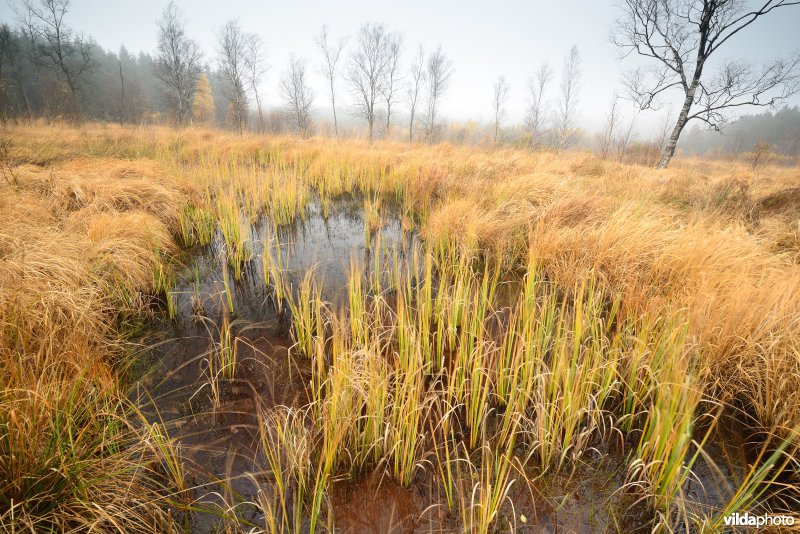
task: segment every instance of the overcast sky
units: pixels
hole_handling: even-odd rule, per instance
[[[214,68],[216,32],[227,19],[238,18],[245,31],[260,33],[267,47],[271,69],[264,83],[268,105],[278,105],[277,80],[291,53],[306,57],[313,67],[318,108],[329,104],[323,78],[317,73],[320,57],[312,37],[326,23],[333,37],[355,35],[360,25],[365,21],[381,22],[405,35],[405,60],[407,64],[419,42],[429,50],[441,44],[445,53],[455,62],[452,86],[442,108],[447,118],[489,120],[491,113],[492,87],[498,76],[505,75],[511,85],[508,108],[508,122],[522,122],[527,103],[527,80],[540,62],[548,60],[557,72],[571,45],[578,46],[582,59],[583,82],[580,94],[581,124],[588,129],[598,128],[613,91],[619,90],[622,71],[634,65],[634,60],[620,60],[619,51],[609,42],[609,30],[618,12],[615,1],[587,0],[544,1],[540,0],[406,0],[393,2],[353,0],[226,0],[177,0],[187,20],[188,33],[202,45],[208,63]],[[123,43],[131,52],[156,51],[156,24],[166,0],[73,0],[68,22],[75,29],[93,37],[103,48],[118,50]],[[800,5],[782,9],[756,22],[730,42],[720,56],[760,61],[800,49]],[[9,6],[2,0],[0,11],[3,21],[14,18]],[[653,118],[641,117],[640,123],[653,122]],[[339,88],[344,97],[346,87]]]

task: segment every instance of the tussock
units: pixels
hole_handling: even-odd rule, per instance
[[[399,207],[409,228],[418,228],[426,250],[413,267],[419,281],[395,265],[386,287],[352,270],[348,311],[332,314],[311,277],[294,289],[284,281],[281,257],[263,257],[265,280],[291,314],[296,356],[312,359],[312,401],[304,410],[262,414],[262,452],[284,479],[285,491],[260,496],[281,527],[299,524],[291,515],[310,514],[314,523],[323,515],[326,487],[333,477],[382,465],[400,485],[408,485],[433,454],[448,507],[479,531],[490,531],[521,461],[498,443],[521,443],[530,451],[526,460],[544,472],[574,465],[591,449],[592,440],[621,430],[639,432],[628,482],[641,490],[669,529],[676,508],[686,513],[680,493],[691,466],[697,421],[717,418],[716,405],[755,433],[768,434],[794,459],[800,415],[800,259],[795,205],[800,169],[767,165],[756,170],[739,163],[685,159],[662,171],[600,159],[590,154],[527,153],[523,151],[271,137],[205,131],[89,125],[81,129],[37,125],[10,130],[13,182],[0,184],[0,359],[4,388],[0,404],[0,479],[0,503],[8,510],[12,500],[21,525],[54,529],[73,524],[107,527],[129,509],[132,529],[168,520],[147,479],[156,465],[175,465],[169,440],[156,428],[139,426],[122,393],[115,366],[124,345],[116,320],[140,309],[148,294],[169,292],[171,272],[165,259],[184,246],[205,245],[218,228],[226,247],[225,283],[238,279],[253,250],[245,225],[267,215],[277,227],[303,218],[314,194],[323,208],[340,195],[363,194],[369,223],[364,236],[368,247],[379,231],[385,206]],[[79,461],[52,467],[57,436],[53,421],[62,421],[88,442],[69,442]],[[774,472],[758,463],[737,493],[745,503]],[[520,298],[499,308],[495,295],[506,278],[521,283]],[[221,369],[232,374],[237,357],[220,348]],[[77,474],[66,483],[52,483],[53,469]],[[510,319],[497,339],[493,326],[500,315]],[[477,482],[468,488],[458,476],[461,467]],[[98,421],[119,421],[123,430],[112,432]],[[129,498],[112,492],[122,486],[134,488]],[[32,447],[23,450],[23,435],[36,436]],[[0,516],[0,527],[10,523],[10,512]],[[500,413],[492,435],[489,420]]]
[[[123,314],[135,311],[143,304],[142,295],[152,292],[153,272],[161,251],[176,251],[173,237],[180,207],[191,189],[168,179],[156,162],[91,161],[77,160],[48,167],[26,164],[14,168],[16,184],[0,183],[0,209],[3,219],[0,234],[0,375],[3,383],[0,408],[0,530],[57,531],[159,531],[170,527],[165,497],[175,490],[163,486],[154,470],[165,460],[163,450],[155,445],[161,437],[157,428],[142,424],[119,384],[114,364],[122,355],[122,344],[114,322]],[[52,163],[62,158],[46,158]]]

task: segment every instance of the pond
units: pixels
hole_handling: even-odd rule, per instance
[[[140,357],[148,364],[133,393],[152,421],[164,423],[186,465],[196,512],[186,519],[192,531],[215,532],[225,514],[247,528],[264,528],[264,509],[256,503],[265,488],[274,493],[274,478],[263,448],[263,415],[278,407],[301,409],[310,404],[313,375],[310,358],[298,357],[291,333],[291,312],[287,297],[275,291],[275,272],[282,276],[282,287],[297,300],[302,282],[311,271],[330,312],[346,314],[351,273],[383,277],[400,263],[413,274],[422,245],[419,236],[399,212],[385,206],[376,220],[365,215],[363,199],[348,196],[323,207],[319,201],[312,202],[294,224],[277,226],[266,216],[251,223],[241,218],[249,253],[237,281],[224,236],[218,229],[209,245],[191,249],[167,297],[162,300],[142,342],[146,348]],[[637,433],[614,439],[592,440],[588,453],[567,470],[526,473],[508,487],[495,522],[498,531],[535,532],[645,532],[653,514],[626,475]],[[330,479],[326,499],[330,513],[324,526],[347,532],[447,532],[463,530],[463,519],[448,509],[438,467],[439,455],[425,453],[409,484],[404,487],[387,475],[381,463],[369,472],[355,475],[345,472]],[[741,479],[747,460],[740,439],[717,439],[697,461],[684,491],[698,507],[722,508],[730,496],[729,483]],[[495,318],[501,330],[508,314],[497,313]],[[509,293],[517,292],[518,281],[504,286]],[[478,482],[469,473],[466,488]],[[520,458],[528,452],[518,445]]]

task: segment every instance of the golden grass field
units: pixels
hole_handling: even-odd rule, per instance
[[[389,205],[396,207],[405,230],[418,232],[422,250],[411,266],[388,268],[386,280],[351,272],[347,310],[337,310],[323,302],[313,279],[288,289],[273,258],[263,257],[266,282],[289,303],[293,357],[312,361],[308,403],[300,408],[276,408],[260,414],[262,451],[271,475],[256,504],[264,517],[258,528],[273,532],[328,530],[337,521],[329,506],[329,484],[380,469],[399,487],[412,486],[425,465],[435,481],[440,506],[467,533],[521,528],[519,514],[507,514],[510,481],[535,486],[538,478],[572,471],[612,442],[622,442],[627,476],[622,489],[647,506],[647,531],[717,532],[726,513],[750,510],[797,511],[800,473],[800,167],[752,166],[745,162],[677,158],[666,171],[602,160],[591,154],[524,151],[242,135],[206,130],[89,125],[14,126],[3,133],[0,219],[0,529],[11,532],[112,531],[186,531],[180,514],[191,509],[191,475],[167,426],[148,422],[126,393],[133,325],[148,318],[150,297],[169,294],[174,256],[187,247],[206,245],[217,230],[225,242],[233,279],[252,255],[239,221],[265,215],[277,226],[299,219],[314,197],[324,206],[344,193],[363,194],[368,215],[378,220]],[[706,443],[712,443],[722,422],[733,423],[753,449],[747,468],[716,511],[693,507],[683,489]],[[221,529],[249,531],[221,510]],[[220,362],[223,376],[236,370],[235,351]],[[498,287],[515,280],[513,295],[501,303]],[[619,532],[632,523],[620,509]]]

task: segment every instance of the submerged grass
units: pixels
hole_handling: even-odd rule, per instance
[[[336,525],[329,494],[332,483],[383,471],[400,486],[412,486],[429,473],[444,508],[467,533],[518,527],[511,490],[554,474],[567,473],[617,445],[628,458],[628,492],[644,507],[652,530],[717,530],[726,514],[750,509],[785,511],[796,505],[800,378],[800,268],[784,230],[798,212],[783,209],[800,177],[797,169],[772,167],[757,172],[731,164],[686,160],[663,172],[602,161],[589,154],[568,155],[339,142],[91,125],[80,130],[41,126],[12,128],[9,154],[16,180],[0,184],[4,224],[0,233],[0,354],[4,387],[0,404],[0,525],[4,530],[167,530],[176,527],[188,488],[178,449],[162,428],[146,424],[125,396],[123,318],[150,313],[150,297],[162,297],[168,317],[176,316],[174,267],[179,248],[223,243],[221,320],[206,319],[214,342],[205,367],[218,405],[220,381],[235,379],[239,357],[233,292],[255,262],[256,239],[262,240],[261,275],[277,312],[291,321],[292,358],[310,360],[308,403],[259,411],[259,459],[267,477],[254,501],[269,532],[330,530]],[[332,201],[347,195],[363,196],[364,243],[374,264],[351,263],[345,306],[324,301],[322,283],[311,269],[298,279],[289,274],[280,230],[301,220],[315,198],[326,219]],[[696,504],[684,491],[719,419],[735,418],[744,431],[760,436],[760,448],[720,512]],[[381,232],[388,209],[401,214],[402,233],[418,232],[423,243],[407,257],[383,256]],[[252,223],[267,216],[270,236],[255,236]],[[746,189],[726,186],[733,180],[749,184]]]

